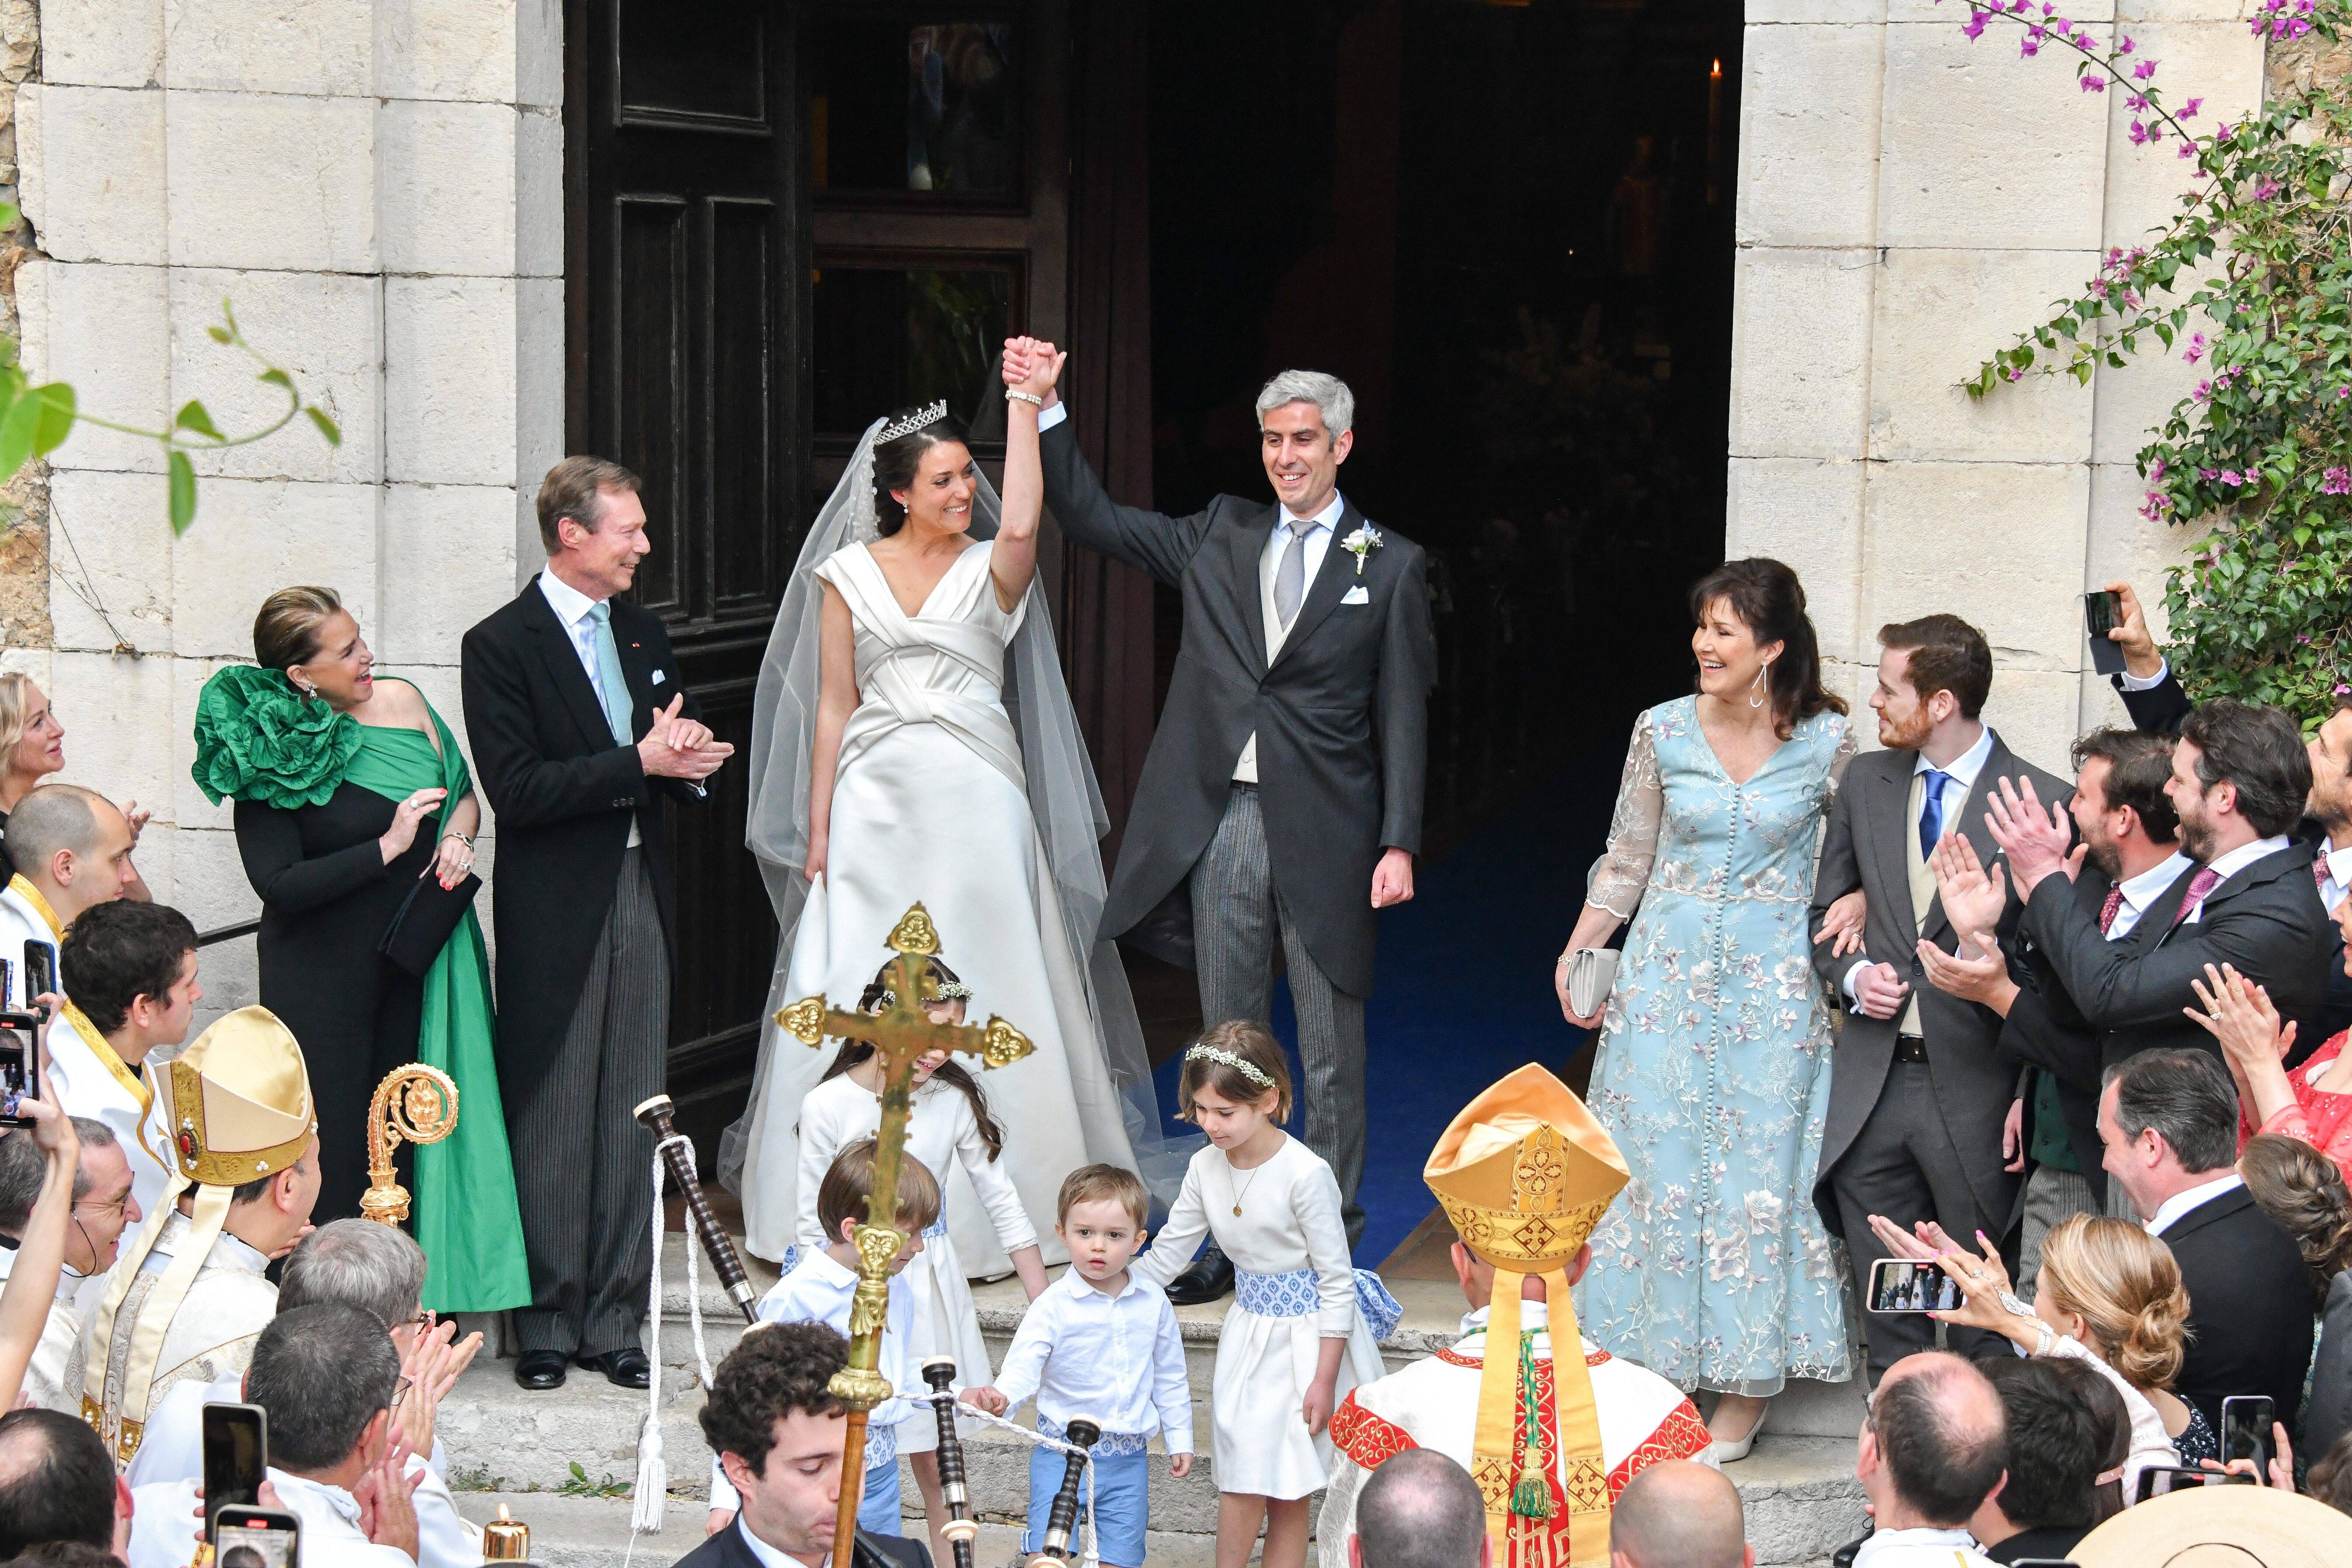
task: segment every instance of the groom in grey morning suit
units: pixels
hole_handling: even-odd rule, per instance
[[[1198,972],[1204,1021],[1269,1017],[1276,942],[1285,954],[1298,1019],[1307,1143],[1337,1174],[1351,1245],[1364,1224],[1355,1195],[1364,1151],[1364,1001],[1373,984],[1376,908],[1410,898],[1423,807],[1427,698],[1435,668],[1423,550],[1391,531],[1375,528],[1336,489],[1337,468],[1350,447],[1353,398],[1342,382],[1316,373],[1284,372],[1257,400],[1274,504],[1222,495],[1195,515],[1177,519],[1112,503],[1092,474],[1057,402],[1040,418],[1046,504],[1069,537],[1181,590],[1184,628],[1167,700],[1143,770],[1103,917],[1103,931]],[[1223,1293],[1204,1274],[1180,1300]]]

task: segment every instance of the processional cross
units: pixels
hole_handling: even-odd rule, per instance
[[[834,1549],[837,1562],[853,1561],[868,1414],[896,1392],[878,1370],[879,1347],[887,1309],[888,1266],[907,1239],[896,1227],[898,1177],[910,1108],[913,1067],[921,1057],[939,1049],[977,1056],[989,1069],[1008,1065],[1032,1054],[1032,1041],[1010,1023],[992,1015],[985,1025],[934,1023],[926,1007],[939,1000],[935,983],[925,994],[926,959],[940,951],[939,934],[927,910],[917,901],[891,931],[887,945],[895,951],[884,1011],[873,1015],[832,1005],[822,996],[805,997],[773,1015],[779,1027],[814,1048],[829,1037],[871,1042],[883,1072],[880,1121],[866,1221],[854,1232],[860,1277],[851,1311],[851,1346],[847,1364],[830,1381],[829,1391],[849,1414]]]

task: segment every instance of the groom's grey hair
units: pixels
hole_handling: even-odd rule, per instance
[[[1280,372],[1266,383],[1256,399],[1255,409],[1262,424],[1265,414],[1294,402],[1308,402],[1318,406],[1328,434],[1334,437],[1351,429],[1356,400],[1349,387],[1338,377],[1320,372],[1293,369]]]

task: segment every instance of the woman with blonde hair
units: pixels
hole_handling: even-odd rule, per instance
[[[2135,1497],[2138,1471],[2152,1466],[2194,1465],[2219,1453],[2213,1434],[2200,1413],[2169,1391],[2184,1363],[2189,1300],[2170,1249],[2136,1223],[2105,1215],[2076,1215],[2053,1229],[2045,1240],[2036,1297],[2030,1304],[2015,1297],[1997,1247],[1979,1232],[1980,1255],[1960,1247],[1931,1223],[1909,1234],[1877,1217],[1873,1227],[1896,1256],[1934,1260],[1961,1286],[1965,1300],[1959,1310],[1929,1313],[1939,1321],[2001,1334],[2026,1353],[2086,1359],[2108,1377],[2131,1414],[2132,1445],[2121,1475],[2126,1500]]]
[[[18,671],[0,672],[0,882],[16,870],[6,853],[5,830],[8,816],[32,789],[64,768],[64,731],[47,697],[30,677]],[[135,839],[151,815],[134,801],[125,801],[122,808]],[[145,899],[144,882],[135,884],[130,896]]]

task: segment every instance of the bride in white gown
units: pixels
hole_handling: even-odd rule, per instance
[[[887,952],[886,938],[911,903],[928,906],[948,960],[971,989],[971,1016],[1001,1015],[1031,1037],[1034,1055],[980,1077],[1005,1135],[1002,1158],[1051,1263],[1066,1258],[1052,1231],[1059,1186],[1070,1171],[1097,1162],[1130,1167],[1162,1187],[1181,1179],[1182,1158],[1164,1150],[1135,1009],[1112,944],[1094,941],[1105,887],[1097,846],[1106,820],[1054,653],[1050,621],[1034,574],[1041,493],[1034,478],[998,503],[942,405],[872,426],[812,530],[777,621],[757,689],[748,838],[766,878],[782,931],[770,1009],[810,994],[852,1003]],[[722,1147],[721,1173],[742,1195],[749,1248],[774,1259],[798,1241],[798,1119],[833,1050],[808,1048],[767,1025],[751,1107]],[[1012,1269],[988,1214],[961,1168],[935,1172],[947,1194],[947,1234],[967,1276],[993,1277]]]

